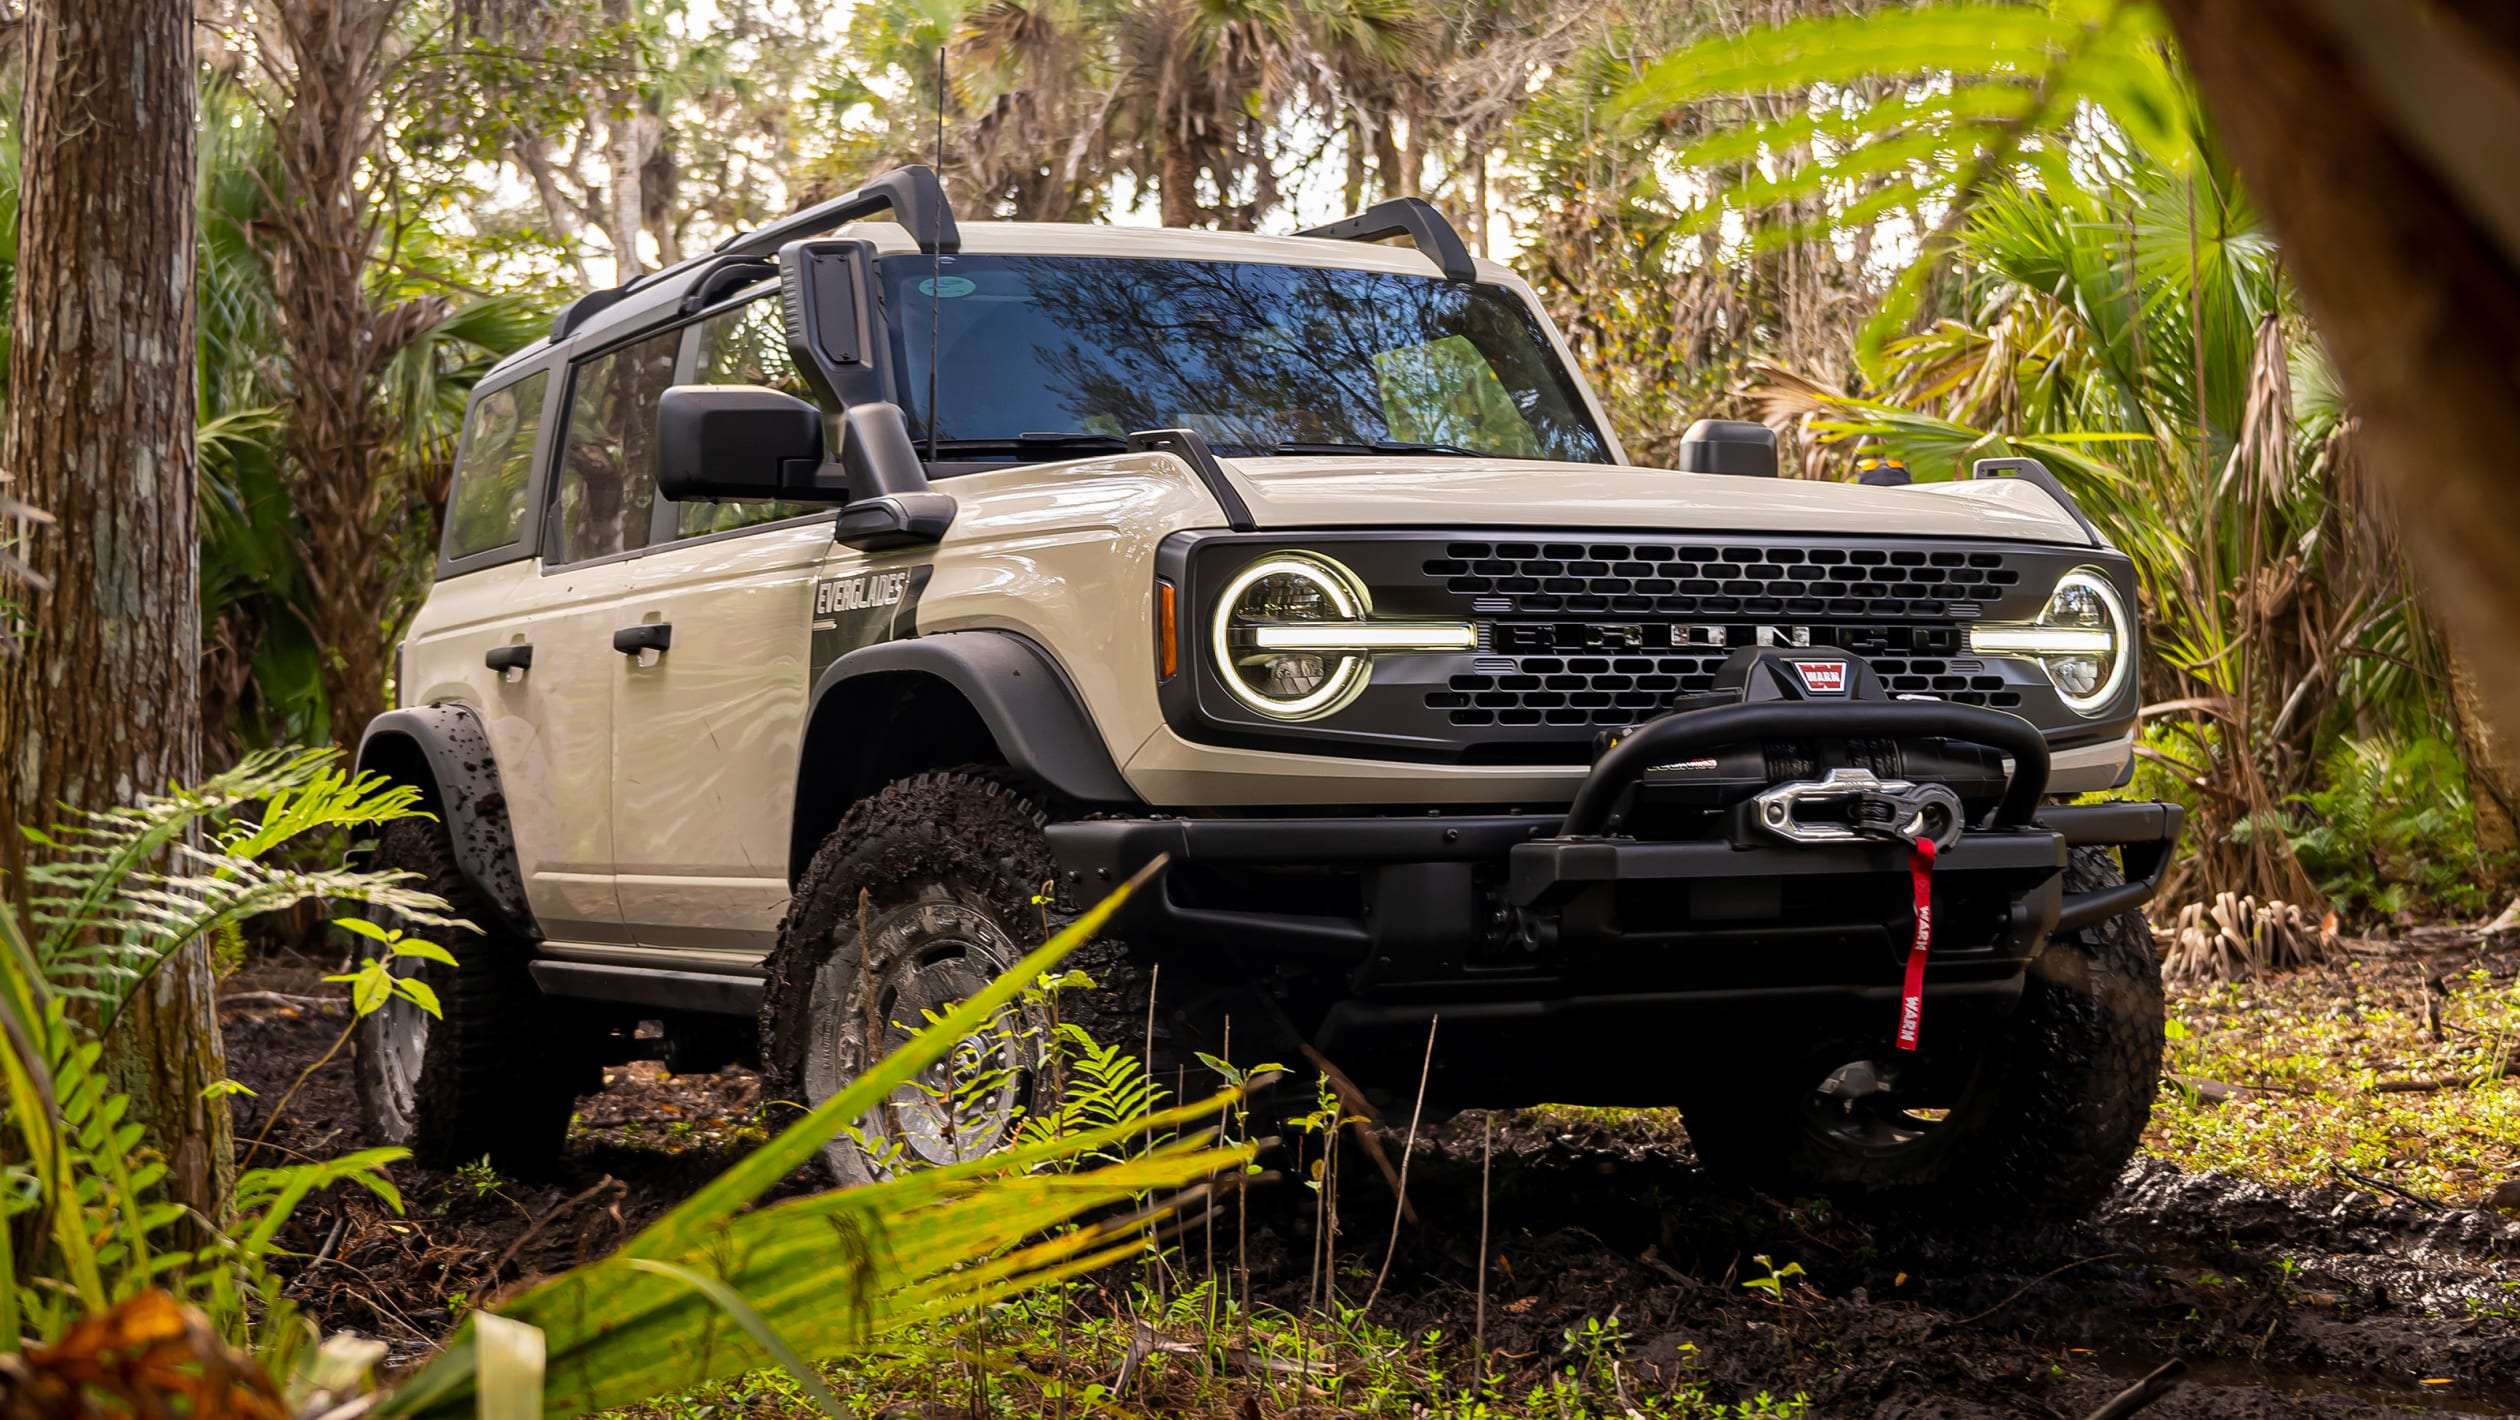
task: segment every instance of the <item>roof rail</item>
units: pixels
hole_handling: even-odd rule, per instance
[[[1458,233],[1441,211],[1420,197],[1400,197],[1379,202],[1363,212],[1322,225],[1301,230],[1294,235],[1316,238],[1371,242],[1406,235],[1417,249],[1435,263],[1448,280],[1464,282],[1476,281],[1476,263]]]
[[[632,293],[702,264],[730,258],[768,258],[789,241],[823,234],[843,224],[889,210],[895,214],[924,252],[951,253],[959,249],[959,232],[951,207],[933,168],[913,164],[884,174],[850,192],[800,210],[759,229],[731,237],[711,251],[612,288],[591,292],[562,307],[553,317],[550,338],[558,342],[584,321]]]
[[[925,253],[952,253],[959,249],[959,230],[951,207],[934,169],[924,165],[910,165],[881,175],[853,191],[803,209],[758,230],[729,238],[715,249],[718,254],[770,256],[789,241],[821,235],[845,223],[891,210]]]

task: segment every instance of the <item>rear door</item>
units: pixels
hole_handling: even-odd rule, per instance
[[[635,594],[653,520],[655,403],[673,377],[679,330],[630,339],[577,360],[570,366],[534,580],[511,590],[521,611],[508,640],[531,647],[531,667],[509,672],[494,689],[492,733],[530,905],[547,937],[558,943],[621,944],[628,941],[614,880],[615,847],[609,783],[614,763],[614,711],[621,685],[642,655],[615,650],[614,633],[638,622]]]
[[[671,626],[671,649],[624,675],[615,704],[611,815],[619,897],[632,937],[641,946],[695,968],[746,966],[768,952],[786,904],[790,816],[810,675],[808,659],[815,584],[827,563],[852,553],[833,544],[833,511],[774,503],[685,501],[657,507],[656,548],[642,560],[638,588],[626,606],[640,621]],[[813,399],[790,359],[775,286],[696,322],[684,354],[684,383],[761,384]]]

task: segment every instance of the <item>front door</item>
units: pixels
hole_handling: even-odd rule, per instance
[[[746,966],[768,953],[787,902],[791,809],[810,683],[809,649],[816,581],[827,563],[856,556],[833,543],[832,512],[767,502],[685,502],[657,509],[656,546],[641,562],[637,618],[670,627],[671,647],[624,676],[614,703],[615,745],[611,810],[618,889],[626,922],[636,943],[696,968]],[[762,385],[813,398],[788,353],[775,287],[691,327],[683,382]]]

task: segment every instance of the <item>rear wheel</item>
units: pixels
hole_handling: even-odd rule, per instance
[[[378,1143],[407,1146],[422,1163],[443,1169],[486,1158],[503,1171],[528,1174],[550,1164],[564,1142],[583,1062],[564,1048],[571,1037],[528,973],[532,944],[504,926],[500,915],[457,868],[445,826],[435,819],[409,818],[384,825],[371,861],[374,867],[415,873],[418,887],[444,898],[480,932],[400,923],[408,933],[445,946],[458,965],[401,958],[397,968],[413,971],[436,992],[443,1016],[433,1018],[399,996],[358,1021],[354,1037],[356,1091],[369,1134]]]
[[[2017,1008],[1963,1059],[1947,1063],[1936,1080],[1877,1045],[1868,1060],[1849,1049],[1802,1057],[1792,1069],[1702,1094],[1684,1109],[1693,1145],[1707,1167],[1762,1187],[1890,1198],[1903,1205],[1942,1206],[2016,1218],[2072,1216],[2087,1212],[2109,1195],[2148,1122],[2164,1049],[2164,997],[2151,937],[2140,912],[2129,912],[2055,939],[2032,966]],[[2123,880],[2105,849],[2075,849],[2066,876],[2068,892],[2089,892]]]

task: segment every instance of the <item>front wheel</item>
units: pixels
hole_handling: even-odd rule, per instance
[[[799,885],[773,957],[761,1020],[766,1098],[792,1106],[819,1107],[921,1029],[1012,967],[1043,934],[1037,899],[1052,873],[1041,811],[1017,789],[983,769],[921,774],[897,781],[852,807],[817,851]],[[842,1186],[870,1182],[906,1169],[962,1161],[1003,1148],[1024,1116],[1046,1105],[1047,1072],[1039,1068],[1047,1022],[1038,1006],[1011,1004],[920,1077],[899,1087],[823,1148],[825,1168]]]
[[[1931,1094],[1902,1093],[1891,1071],[1813,1058],[1763,1080],[1703,1089],[1683,1110],[1694,1148],[1709,1169],[1769,1189],[1834,1193],[2011,1218],[2071,1217],[2087,1213],[2109,1195],[2148,1123],[2163,1056],[2165,1005],[2158,964],[2142,913],[2131,911],[2055,939],[2031,966],[2020,1003]],[[2105,848],[2074,849],[2066,874],[2067,892],[2084,894],[2123,881]]]

